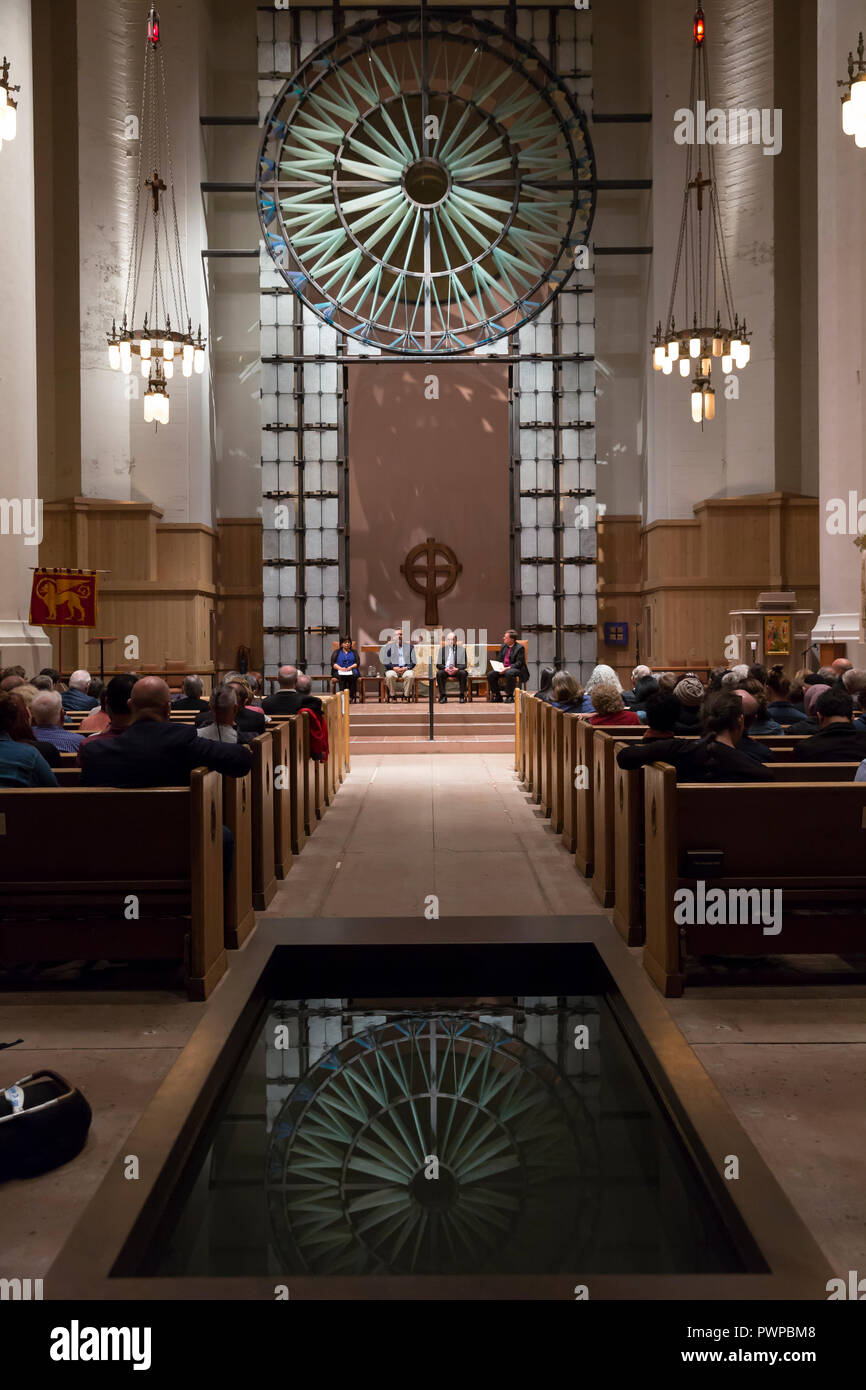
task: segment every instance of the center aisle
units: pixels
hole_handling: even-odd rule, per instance
[[[512,753],[461,754],[430,756],[410,754],[353,756],[352,769],[333,804],[280,887],[265,916],[295,917],[384,916],[425,915],[425,899],[437,895],[439,917],[469,915],[556,915],[603,912],[558,836],[554,834],[517,779]]]

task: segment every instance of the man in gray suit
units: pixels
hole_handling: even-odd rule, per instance
[[[439,692],[439,703],[447,703],[446,685],[449,678],[458,680],[460,702],[465,703],[468,679],[466,649],[464,644],[457,642],[456,635],[452,630],[445,634],[443,643],[439,649],[436,665],[437,669],[436,679]]]

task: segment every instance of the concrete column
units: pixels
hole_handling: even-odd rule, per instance
[[[0,665],[22,664],[29,674],[50,662],[52,648],[43,630],[27,623],[32,576],[30,568],[38,563],[38,543],[41,539],[41,499],[37,497],[37,389],[35,299],[35,224],[33,134],[33,85],[30,0],[4,0],[0,58],[7,56],[11,62],[10,82],[19,86],[17,137],[0,149],[0,264],[3,268],[3,308],[0,338],[0,430],[3,496],[0,500]]]
[[[765,156],[760,145],[715,145],[715,162],[735,307],[754,333],[751,364],[738,377],[739,400],[725,400],[724,379],[714,370],[717,408],[716,420],[702,428],[691,422],[688,382],[675,372],[670,378],[652,371],[648,341],[659,319],[664,323],[672,281],[685,177],[686,147],[674,143],[675,111],[688,107],[694,5],[688,0],[654,0],[651,13],[653,108],[653,279],[649,299],[646,349],[648,438],[647,521],[691,516],[694,504],[706,498],[772,492],[775,486],[774,335],[774,157]],[[707,17],[712,105],[716,108],[773,108],[774,38],[772,0],[717,0]]]
[[[819,210],[818,303],[819,492],[821,503],[820,571],[821,613],[812,636],[818,642],[848,642],[848,655],[858,666],[866,666],[866,645],[860,641],[860,591],[861,553],[855,545],[857,504],[866,498],[866,463],[864,457],[866,406],[862,375],[866,369],[866,330],[861,309],[866,291],[866,246],[862,234],[866,209],[866,153],[842,132],[838,80],[846,74],[848,49],[855,48],[864,13],[855,0],[819,0],[816,50],[818,71],[818,154],[815,195]],[[827,527],[834,502],[843,502],[848,509],[852,496],[855,503],[850,523],[841,534]]]

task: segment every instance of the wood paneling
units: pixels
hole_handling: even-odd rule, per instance
[[[599,660],[614,666],[621,678],[629,676],[635,660],[634,624],[640,622],[640,659],[657,668],[683,664],[709,666],[722,662],[732,610],[754,607],[759,592],[792,588],[800,607],[818,609],[818,499],[775,493],[744,497],[707,499],[695,507],[695,519],[659,521],[642,528],[638,517],[605,517],[599,527]],[[630,644],[628,650],[604,647],[602,623],[616,620],[630,623]]]
[[[262,530],[260,517],[221,519],[218,523],[216,562],[217,592],[215,642],[217,669],[224,670],[235,666],[238,647],[244,646],[251,649],[251,669],[261,671],[263,666]]]

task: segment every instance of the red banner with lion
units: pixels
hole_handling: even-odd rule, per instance
[[[30,605],[30,625],[45,625],[91,627],[95,626],[97,605],[97,573],[89,570],[39,568],[34,571]]]

